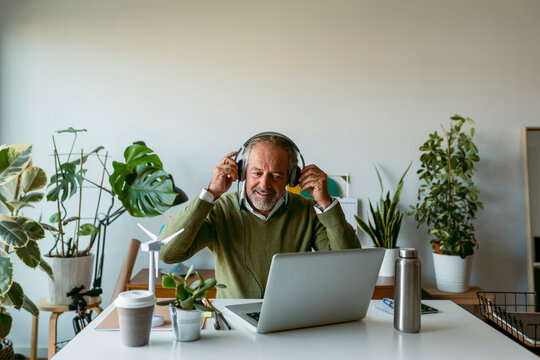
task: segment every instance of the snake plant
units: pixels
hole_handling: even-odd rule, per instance
[[[396,188],[394,195],[390,199],[390,192],[386,192],[386,197],[383,198],[384,190],[380,174],[378,168],[374,166],[376,171],[381,189],[381,197],[377,204],[375,209],[369,200],[371,220],[369,218],[367,223],[359,217],[355,216],[356,221],[358,225],[363,231],[369,235],[372,240],[374,247],[386,248],[390,249],[395,248],[403,217],[403,212],[398,209],[403,186],[403,180],[409,169],[412,163],[411,163],[401,177]]]

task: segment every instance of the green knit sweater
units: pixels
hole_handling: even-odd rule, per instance
[[[361,247],[354,230],[346,221],[344,214],[339,204],[319,215],[314,210],[315,201],[290,192],[288,202],[284,204],[266,221],[259,218],[243,207],[239,210],[237,192],[223,194],[215,205],[196,198],[180,213],[167,224],[160,235],[160,239],[166,238],[181,228],[185,228],[184,232],[178,235],[161,249],[161,259],[166,263],[173,263],[187,260],[203,248],[208,247],[215,256],[215,270],[218,283],[225,284],[226,288],[218,288],[217,298],[257,298],[261,296],[257,283],[244,264],[244,248],[243,244],[245,235],[245,254],[247,264],[264,290],[266,285],[272,256],[277,253],[311,251],[312,248],[316,250],[335,250]]]

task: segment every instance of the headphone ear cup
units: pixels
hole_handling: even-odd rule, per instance
[[[291,177],[289,182],[289,186],[291,187],[295,187],[299,185],[299,179],[301,175],[301,170],[299,166],[296,166],[291,175]]]
[[[244,168],[244,162],[243,160],[239,160],[237,163],[238,171],[238,181],[244,181],[244,171],[243,166]]]

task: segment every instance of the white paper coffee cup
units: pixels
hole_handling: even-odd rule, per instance
[[[151,330],[152,320],[156,300],[153,292],[142,290],[133,290],[120,293],[113,303],[117,307],[120,331],[123,345],[131,347],[142,346],[148,344]]]

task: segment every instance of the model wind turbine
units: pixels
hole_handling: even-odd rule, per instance
[[[173,238],[185,230],[183,228],[172,235],[163,240],[162,241],[158,240],[158,236],[152,233],[140,224],[138,225],[152,240],[141,245],[141,250],[149,253],[149,290],[155,295],[155,280],[159,275],[159,269],[158,265],[160,248],[167,243]],[[152,327],[159,326],[164,323],[164,318],[160,315],[154,314],[152,320]]]

